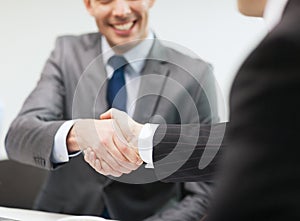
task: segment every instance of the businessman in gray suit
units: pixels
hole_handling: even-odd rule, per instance
[[[180,220],[199,220],[206,209],[212,185],[208,182],[176,184],[157,182],[154,173],[140,164],[138,153],[133,149],[128,149],[125,155],[106,144],[112,141],[111,136],[114,130],[112,120],[102,121],[98,120],[100,114],[117,104],[109,102],[110,86],[116,72],[123,67],[126,86],[122,86],[116,97],[126,95],[120,101],[125,109],[136,121],[143,122],[184,124],[191,123],[209,123],[217,121],[215,91],[211,67],[201,59],[193,58],[162,44],[148,28],[148,13],[155,0],[128,1],[124,0],[84,0],[85,6],[95,19],[100,32],[75,36],[65,36],[57,39],[55,48],[46,63],[39,81],[36,87],[26,100],[20,112],[11,125],[6,138],[6,148],[9,158],[28,164],[50,170],[49,175],[37,199],[35,209],[72,214],[83,214],[101,216],[121,220],[174,220],[174,214]],[[109,177],[96,173],[85,160],[81,150],[85,151],[88,147],[100,152],[102,168],[106,169],[114,177]],[[118,54],[127,60],[116,69],[109,61]],[[131,175],[125,175],[138,168]]]

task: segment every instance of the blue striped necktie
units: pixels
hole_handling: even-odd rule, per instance
[[[110,109],[111,108],[115,108],[126,112],[127,94],[127,93],[125,85],[125,78],[124,73],[125,67],[127,63],[126,59],[122,56],[113,56],[109,59],[108,64],[113,67],[114,71],[112,78],[108,81],[107,94],[107,101]]]

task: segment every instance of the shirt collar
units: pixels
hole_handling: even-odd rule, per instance
[[[268,29],[271,30],[280,22],[283,12],[288,1],[289,0],[268,0],[266,6],[263,16],[267,24]]]
[[[148,36],[141,42],[133,48],[128,51],[125,53],[123,55],[130,64],[131,68],[137,73],[141,73],[143,66],[144,68],[145,61],[153,45],[154,41],[148,39],[154,39],[154,33],[151,31],[149,31]],[[114,51],[112,50],[105,37],[102,34],[102,44],[103,60],[104,64],[107,64],[108,60],[114,55],[115,55]]]

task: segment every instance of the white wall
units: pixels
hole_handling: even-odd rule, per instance
[[[92,19],[85,10],[81,0],[28,0],[24,1],[16,0],[0,0],[0,99],[4,107],[4,119],[2,119],[0,135],[0,159],[6,157],[4,150],[4,137],[10,123],[18,112],[24,100],[36,84],[43,65],[53,47],[56,36],[66,34],[78,34],[97,30]],[[151,14],[151,22],[152,26],[160,38],[180,44],[190,49],[206,60],[213,64],[217,79],[227,102],[230,86],[234,75],[241,62],[266,32],[264,22],[260,19],[247,18],[237,13],[236,8],[236,0],[187,0],[183,1],[165,0],[157,0]],[[227,118],[226,112],[222,119]]]

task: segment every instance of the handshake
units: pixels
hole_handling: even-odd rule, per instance
[[[110,109],[110,110],[101,115],[99,120],[89,119],[82,119],[75,122],[68,135],[67,140],[67,145],[69,153],[79,151],[83,151],[85,161],[91,165],[96,171],[104,175],[111,175],[115,177],[118,177],[124,174],[128,174],[133,171],[139,168],[139,167],[143,162],[138,152],[138,138],[143,125],[136,122],[125,113],[116,109]]]

